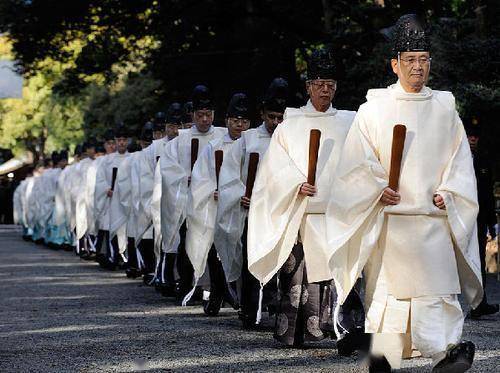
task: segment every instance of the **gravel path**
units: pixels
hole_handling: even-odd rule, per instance
[[[303,350],[284,348],[274,342],[270,331],[242,331],[235,311],[225,308],[217,318],[205,318],[200,306],[182,308],[163,298],[151,288],[143,285],[141,281],[127,279],[122,272],[110,272],[102,270],[95,264],[79,260],[73,253],[52,250],[22,241],[18,229],[0,225],[0,372],[129,372],[184,371],[201,372],[214,371],[367,372],[366,368],[355,358],[339,358],[332,341],[323,342]],[[500,315],[481,321],[466,320],[464,336],[476,343],[478,350],[472,372],[500,372]],[[405,362],[401,372],[429,372],[429,359],[415,359]],[[500,302],[500,284],[490,277],[489,290],[491,301]]]

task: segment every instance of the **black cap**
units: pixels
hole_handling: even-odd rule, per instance
[[[227,117],[235,118],[239,118],[250,119],[249,101],[247,96],[243,93],[235,93],[232,97],[229,103],[227,111]]]
[[[183,106],[183,118],[182,122],[184,123],[188,123],[192,122],[192,116],[191,116],[193,112],[193,102],[191,101],[187,101]]]
[[[142,128],[141,131],[140,135],[140,139],[143,141],[152,142],[153,140],[153,130],[154,126],[152,122],[146,122]]]
[[[114,131],[112,129],[108,129],[104,134],[103,139],[104,137],[104,141],[107,141],[114,140],[115,136]]]
[[[181,104],[177,102],[173,102],[169,107],[167,111],[167,115],[166,122],[169,124],[181,124],[183,120],[183,108]]]
[[[393,46],[392,50],[394,58],[401,52],[430,51],[430,40],[419,18],[414,14],[407,14],[400,17],[393,28],[392,36]]]
[[[163,112],[157,112],[155,115],[155,117],[153,123],[153,131],[163,131],[165,130],[166,118],[166,114]]]
[[[266,92],[263,99],[262,104],[263,109],[266,110],[275,112],[284,113],[286,108],[289,95],[289,88],[288,83],[285,79],[281,78],[275,78],[271,83]]]
[[[474,136],[479,137],[481,133],[481,127],[479,123],[479,120],[475,117],[465,117],[463,121],[465,130],[468,137],[469,136]]]
[[[54,165],[56,165],[61,160],[61,156],[59,152],[55,151],[54,150],[51,154],[51,158]]]
[[[81,156],[82,152],[82,148],[83,148],[81,144],[77,144],[75,148],[74,153],[75,156]]]
[[[142,149],[138,143],[134,141],[132,141],[127,147],[127,151],[130,153],[132,153],[137,151],[141,151]]]
[[[103,143],[100,142],[96,144],[96,149],[95,147],[96,153],[104,153],[106,152],[104,147]]]
[[[60,160],[66,160],[67,162],[68,158],[68,150],[64,150],[66,149],[59,151]]]
[[[128,138],[129,136],[129,132],[126,126],[122,123],[116,127],[114,132],[115,136],[115,138]]]
[[[326,47],[324,48],[315,50],[310,57],[307,66],[307,80],[326,79],[330,79],[337,80],[337,70],[331,49],[331,48]]]
[[[213,110],[213,104],[209,90],[206,86],[202,85],[197,85],[193,91],[192,97],[193,107],[193,111],[202,110]]]

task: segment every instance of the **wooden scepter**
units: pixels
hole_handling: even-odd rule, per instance
[[[219,179],[220,171],[223,161],[223,151],[221,150],[216,150],[215,153],[215,165],[216,179],[216,183],[217,187],[216,190],[220,189],[219,188]]]
[[[192,138],[191,141],[191,172],[197,159],[199,146],[199,140],[196,138]]]
[[[309,150],[309,155],[308,172],[307,183],[313,186],[315,185],[316,177],[317,162],[318,158],[319,150],[321,135],[321,131],[318,129],[311,129],[310,133]]]
[[[117,174],[118,167],[117,169],[117,167],[113,167],[112,170],[112,178],[111,187],[111,191],[115,191],[114,190]]]
[[[245,195],[245,197],[246,197],[250,199],[252,195],[253,188],[255,181],[257,169],[259,161],[259,153],[253,152],[249,155],[248,171],[247,176]]]
[[[403,153],[405,140],[406,136],[406,126],[400,124],[396,124],[393,129],[393,134],[391,154],[391,158],[389,178],[389,187],[396,192],[399,188],[399,182],[402,160]]]

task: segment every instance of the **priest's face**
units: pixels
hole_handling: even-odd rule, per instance
[[[123,154],[127,151],[128,142],[128,138],[124,137],[117,137],[116,139],[115,137],[116,144],[116,148],[118,152],[118,153]]]
[[[166,133],[168,140],[171,140],[178,136],[179,132],[179,130],[181,127],[181,125],[175,124],[167,124],[166,129]]]
[[[106,153],[107,154],[108,154],[112,153],[116,151],[116,144],[114,140],[108,140],[104,142],[104,146]]]
[[[226,121],[226,123],[228,130],[229,136],[230,134],[231,139],[235,140],[241,137],[241,133],[249,128],[250,124],[250,120],[248,119],[242,118],[228,117]]]
[[[203,109],[201,110],[196,110],[194,113],[194,121],[195,125],[198,130],[199,131],[203,133],[208,131],[213,122],[214,115],[214,111],[212,110]]]
[[[95,157],[95,152],[96,154],[95,147],[88,147],[86,151],[87,158],[88,157],[92,159],[96,158]]]
[[[323,112],[327,111],[330,106],[336,91],[336,81],[329,79],[317,79],[306,82],[306,88],[308,93],[312,104],[316,110]]]
[[[156,140],[163,138],[165,135],[164,131],[160,131],[156,130],[158,131],[153,131],[153,139]]]
[[[264,110],[262,113],[262,119],[268,132],[272,135],[274,131],[277,127],[283,120],[283,113],[279,112]]]
[[[467,136],[471,151],[474,152],[477,150],[479,141],[479,136],[476,134],[468,134]]]
[[[414,93],[419,93],[428,80],[430,69],[430,64],[431,60],[429,52],[401,52],[398,59],[392,59],[391,64],[393,71],[398,77],[402,86],[407,92]]]

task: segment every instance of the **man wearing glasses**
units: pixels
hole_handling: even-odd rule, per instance
[[[334,63],[332,53],[328,48],[313,52],[308,65],[306,88],[310,98],[306,105],[298,109],[286,108],[283,123],[276,128],[267,151],[261,162],[253,190],[248,219],[248,269],[264,287],[279,271],[279,303],[277,309],[274,337],[283,344],[291,346],[302,346],[305,342],[321,340],[333,333],[332,302],[334,288],[332,282],[332,275],[328,267],[325,225],[325,213],[330,190],[330,183],[345,139],[354,117],[354,112],[334,109],[331,103],[336,91],[337,69]],[[321,135],[315,185],[306,183],[308,173],[310,129],[320,129]],[[257,321],[261,318],[258,311]]]
[[[432,90],[426,86],[431,63],[428,35],[415,15],[405,15],[398,20],[394,29],[393,51],[391,66],[399,81],[385,89],[368,90],[367,101],[360,107],[345,143],[332,188],[327,215],[327,231],[331,264],[341,303],[363,270],[365,283],[366,331],[373,334],[370,372],[387,372],[400,366],[402,357],[424,356],[433,359],[433,372],[462,372],[470,368],[474,354],[474,343],[460,341],[464,318],[457,297],[461,292],[473,307],[478,305],[483,296],[475,219],[478,211],[476,184],[471,154],[463,126],[457,112],[453,95],[449,92]],[[398,191],[388,187],[388,178],[391,161],[393,126],[403,124],[407,127]]]

